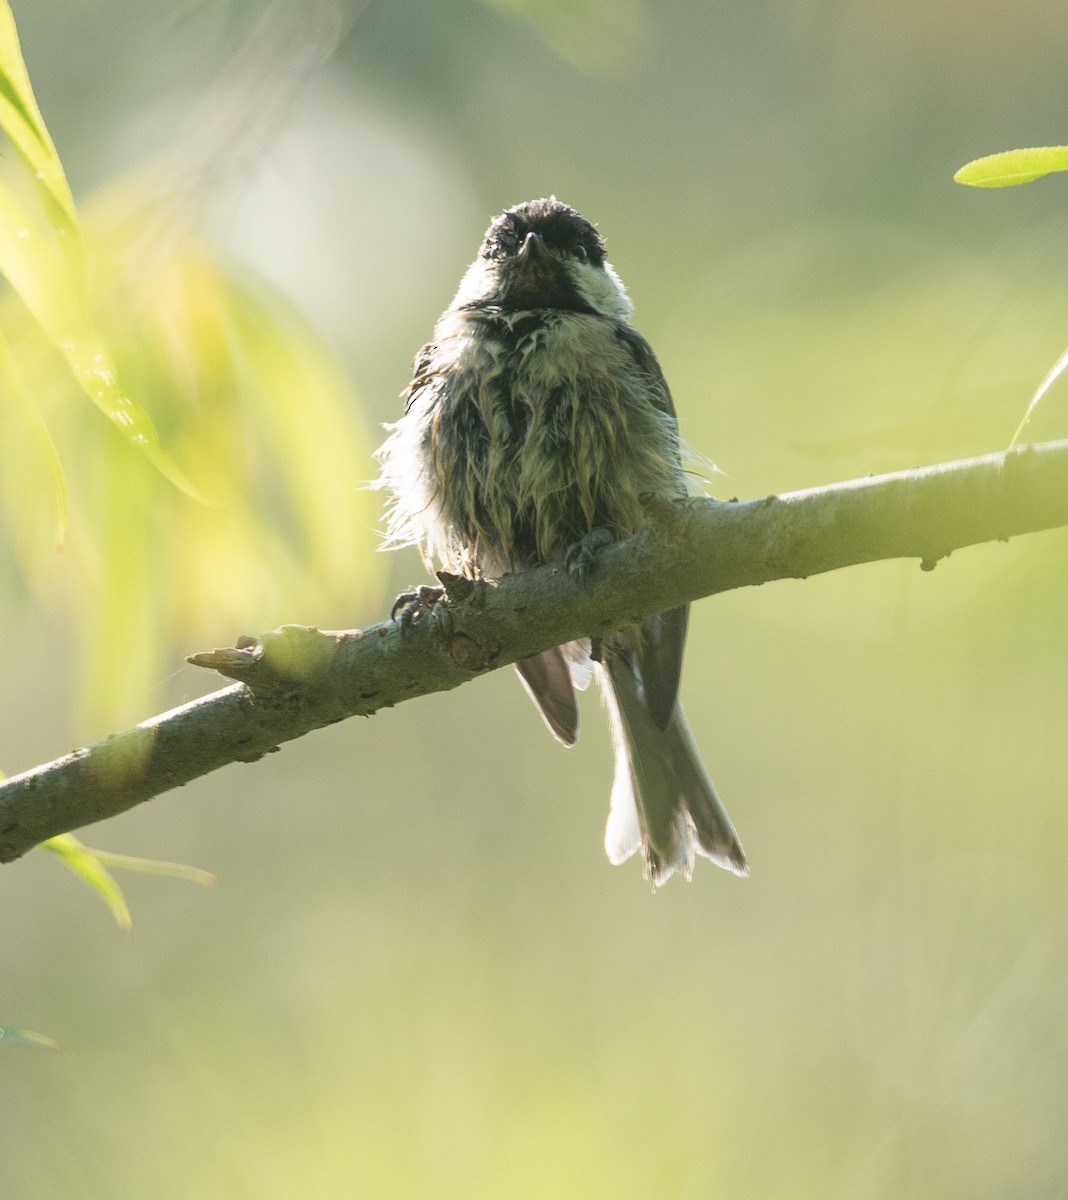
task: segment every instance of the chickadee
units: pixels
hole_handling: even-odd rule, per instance
[[[458,291],[415,360],[413,379],[404,393],[405,411],[378,452],[381,485],[391,493],[386,545],[418,544],[429,569],[435,557],[451,573],[493,578],[540,564],[564,561],[575,574],[589,570],[598,547],[636,532],[643,522],[649,495],[671,501],[687,494],[675,412],[667,384],[651,347],[629,322],[633,306],[596,230],[574,209],[551,197],[517,205],[494,219]],[[568,746],[577,739],[578,715],[574,688],[585,686],[594,668],[608,709],[615,751],[615,775],[604,847],[611,862],[620,863],[641,849],[646,876],[657,886],[678,869],[689,879],[697,853],[742,876],[747,872],[744,849],[700,759],[677,698],[689,606],[656,615],[605,640],[592,664],[590,641],[567,643],[516,664],[519,675],[554,736]]]

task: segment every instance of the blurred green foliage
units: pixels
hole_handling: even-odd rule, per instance
[[[130,878],[137,934],[126,939],[36,854],[5,870],[0,1009],[9,1024],[49,1030],[67,1055],[5,1054],[0,1139],[5,1194],[21,1197],[456,1196],[888,1197],[1054,1195],[1065,1189],[1066,758],[1068,538],[1056,533],[958,553],[930,574],[893,562],[726,596],[696,607],[682,689],[689,716],[754,864],[744,883],[708,868],[651,896],[636,870],[609,868],[600,846],[611,774],[602,714],[589,702],[579,747],[567,754],[551,742],[510,673],[319,734],[254,767],[237,767],[127,814],[92,840],[206,864],[221,880],[210,892]],[[54,557],[51,479],[23,420],[3,415],[5,681],[0,759],[11,770],[50,758],[71,741],[186,698],[205,683],[189,668],[167,676],[186,648],[283,621],[354,624],[383,612],[387,559],[371,556],[378,501],[357,488],[374,474],[369,426],[393,417],[412,355],[449,298],[493,211],[553,191],[599,223],[673,389],[686,438],[723,468],[717,492],[752,496],[1004,447],[1068,329],[1062,187],[979,193],[953,185],[953,168],[995,148],[1062,138],[1064,4],[969,4],[669,3],[623,8],[619,32],[597,4],[339,4],[329,57],[330,5],[14,2],[30,74],[83,214],[95,309],[126,389],[149,410],[165,448],[219,508],[200,506],[165,481],[89,405],[70,403],[69,371],[51,353],[11,339],[68,472],[72,515],[63,559]],[[1064,436],[1063,379],[1035,413],[1028,436]],[[76,678],[98,682],[108,707],[72,716]],[[394,585],[423,577],[415,556],[395,556]]]
[[[18,346],[20,378],[55,437],[75,501],[62,559],[49,532],[48,490],[54,483],[49,459],[27,452],[33,426],[11,424],[3,441],[0,492],[10,550],[34,602],[68,614],[76,648],[82,723],[101,732],[144,715],[150,686],[181,646],[237,627],[255,630],[293,610],[324,616],[344,604],[363,604],[380,594],[380,576],[370,556],[376,507],[361,489],[369,450],[347,382],[333,356],[289,302],[246,270],[228,266],[175,213],[167,178],[157,170],[118,179],[86,205],[85,229],[92,271],[91,309],[129,394],[145,397],[163,444],[196,483],[196,493],[172,486],[177,473],[139,453],[140,436],[124,439],[72,402],[70,376],[45,342],[34,342],[29,316],[9,304],[2,323]]]
[[[0,271],[46,341],[65,361],[75,382],[112,421],[121,433],[177,485],[195,497],[195,491],[163,451],[149,415],[120,388],[109,349],[97,331],[87,295],[84,247],[72,198],[58,155],[37,106],[21,55],[10,7],[0,3],[0,124],[28,171],[46,220],[36,222],[11,187],[0,181]],[[6,344],[2,345],[3,370],[15,407],[44,455],[57,494],[59,514],[58,545],[62,546],[67,518],[66,482],[59,455]]]

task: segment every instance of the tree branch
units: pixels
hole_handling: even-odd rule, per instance
[[[0,863],[14,860],[44,839],[111,816],[232,762],[249,762],[316,728],[458,685],[476,676],[577,637],[606,634],[640,618],[711,594],[785,578],[799,578],[874,560],[914,557],[927,569],[957,548],[1068,525],[1068,441],[1017,448],[1005,453],[745,502],[701,499],[650,506],[650,522],[640,533],[601,552],[589,586],[580,586],[558,565],[545,566],[483,586],[447,576],[448,599],[404,628],[392,622],[352,631],[330,632],[288,625],[258,638],[242,638],[236,647],[192,656],[190,661],[219,671],[240,682],[0,784]]]

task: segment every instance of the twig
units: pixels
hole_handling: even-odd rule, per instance
[[[216,670],[240,682],[0,784],[0,862],[12,861],[46,838],[116,815],[152,797],[233,762],[251,762],[316,728],[459,685],[478,675],[579,636],[602,635],[633,621],[699,597],[785,578],[799,578],[874,560],[913,557],[927,570],[957,548],[1068,525],[1068,440],[754,501],[694,500],[656,507],[642,532],[601,552],[591,584],[581,587],[559,566],[546,566],[484,586],[446,576],[447,598],[405,628],[392,622],[340,633],[288,625],[258,638],[242,638],[236,647],[191,656],[190,662]]]

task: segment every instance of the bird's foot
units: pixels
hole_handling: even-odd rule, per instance
[[[604,527],[595,527],[579,540],[568,547],[565,553],[564,562],[569,574],[581,582],[585,582],[589,578],[597,553],[602,549],[614,541],[611,531]]]
[[[409,628],[424,615],[432,614],[435,607],[445,596],[445,588],[438,586],[420,585],[413,590],[399,594],[396,598],[391,610],[391,620],[398,621],[403,631]]]

